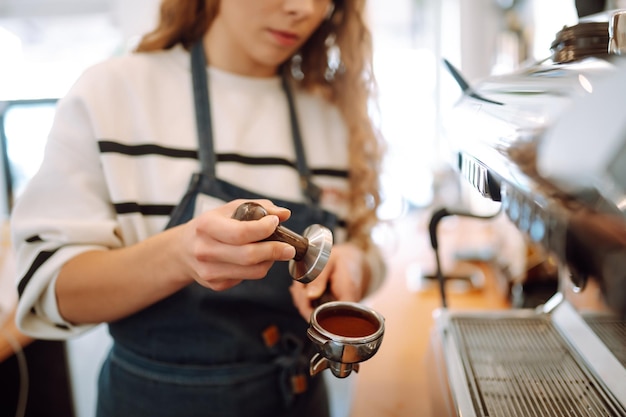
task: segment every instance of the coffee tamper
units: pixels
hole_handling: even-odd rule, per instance
[[[333,239],[331,231],[327,228],[318,224],[309,225],[304,231],[302,236],[279,224],[273,234],[263,240],[279,241],[287,243],[295,247],[296,253],[293,259],[289,261],[289,271],[291,276],[296,280],[303,283],[308,283],[314,280],[322,271],[328,261],[333,243]],[[260,219],[268,214],[266,210],[259,204],[252,202],[247,202],[240,205],[235,211],[232,217],[243,221],[256,220]]]

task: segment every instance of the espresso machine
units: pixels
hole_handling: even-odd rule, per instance
[[[626,11],[614,10],[563,28],[550,47],[550,58],[505,75],[489,76],[471,87],[453,66],[446,64],[464,92],[444,120],[459,175],[481,196],[499,203],[507,218],[531,243],[541,246],[558,264],[558,289],[548,301],[537,307],[485,312],[465,312],[442,308],[436,312],[430,352],[434,378],[431,395],[435,416],[491,417],[502,416],[626,416]]]

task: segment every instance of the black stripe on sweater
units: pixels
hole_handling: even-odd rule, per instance
[[[175,158],[198,159],[198,154],[196,150],[188,150],[164,147],[152,144],[132,145],[122,144],[118,142],[101,140],[99,144],[100,153],[116,153],[124,155],[133,156],[158,155]],[[293,169],[297,169],[296,164],[292,161],[283,158],[273,157],[253,157],[232,153],[223,153],[216,156],[218,162],[231,162],[254,166],[285,166]],[[341,170],[326,168],[311,169],[313,175],[347,178],[349,173],[345,170]]]
[[[237,154],[218,154],[217,157],[218,162],[237,162],[246,165],[263,166],[265,165],[284,166],[297,169],[296,164],[283,158],[269,157],[250,157]],[[348,171],[328,168],[319,168],[310,170],[313,175],[322,176],[344,178],[348,178]]]
[[[283,158],[271,157],[254,157],[246,156],[238,154],[229,153],[227,154],[218,154],[217,157],[218,162],[233,162],[240,163],[244,165],[261,166],[284,166],[296,169],[296,165],[294,162],[287,160]]]
[[[20,281],[18,285],[18,296],[21,297],[26,287],[38,269],[51,257],[55,254],[57,250],[51,251],[44,251],[39,253],[25,275]]]
[[[127,214],[140,213],[144,215],[152,215],[157,216],[162,215],[169,216],[172,212],[175,206],[173,205],[157,205],[139,204],[135,202],[126,202],[124,203],[120,203],[114,204],[115,210],[117,214],[122,215]]]
[[[117,153],[131,156],[160,155],[175,158],[197,159],[198,155],[196,150],[187,150],[163,147],[158,145],[151,144],[135,145],[127,145],[116,142],[102,140],[98,142],[100,151],[102,153]]]
[[[332,177],[348,179],[349,175],[347,170],[342,170],[326,168],[320,168],[318,169],[312,169],[311,171],[313,175],[320,176]]]
[[[170,205],[142,205],[132,202],[127,202],[125,203],[119,203],[114,205],[117,214],[121,215],[125,215],[138,213],[149,216],[170,216],[176,206]],[[338,219],[338,226],[344,228],[346,227],[347,223],[344,219]]]

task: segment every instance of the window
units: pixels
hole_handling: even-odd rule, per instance
[[[0,147],[2,151],[2,162],[4,173],[4,211],[8,214],[12,208],[14,200],[21,193],[27,182],[37,171],[41,162],[48,133],[52,123],[56,103],[56,99],[39,99],[37,100],[23,100],[0,102]]]

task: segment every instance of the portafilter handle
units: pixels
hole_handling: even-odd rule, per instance
[[[274,232],[264,241],[280,241],[288,244],[294,247],[296,252],[294,257],[290,262],[289,269],[290,273],[295,280],[305,283],[310,282],[316,278],[325,266],[329,258],[333,242],[331,231],[325,227],[318,224],[314,224],[306,228],[302,236],[279,224]],[[264,207],[257,203],[251,202],[245,202],[238,207],[233,214],[232,218],[244,221],[257,220],[269,214]]]

